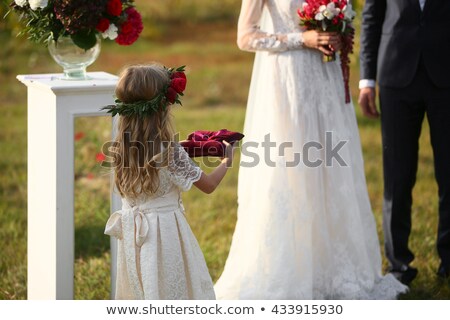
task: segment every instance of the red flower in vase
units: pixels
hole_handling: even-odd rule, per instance
[[[112,16],[119,16],[122,12],[122,4],[121,0],[110,0],[107,4],[107,13],[111,15]]]
[[[96,27],[96,28],[98,31],[103,33],[104,32],[108,29],[110,25],[110,21],[109,20],[105,18],[101,18],[99,22]]]
[[[115,40],[119,45],[130,45],[135,42],[138,38],[143,29],[142,18],[138,11],[137,11],[132,7],[125,9],[125,13],[127,16],[127,20],[120,26],[120,30],[118,36]]]

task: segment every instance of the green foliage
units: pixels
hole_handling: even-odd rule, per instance
[[[95,45],[97,41],[97,37],[96,33],[89,30],[84,30],[75,34],[71,35],[71,38],[75,45],[85,50],[89,50],[91,48]]]
[[[33,10],[26,8],[22,8],[16,5],[12,5],[10,15],[17,12],[18,20],[22,25],[23,28],[19,35],[26,35],[30,41],[38,43],[46,43],[52,35],[56,39],[63,31],[63,26],[56,18],[52,4],[53,1],[49,0],[49,6],[43,9]]]
[[[172,91],[176,93],[171,104],[171,102],[167,95],[171,83],[169,82],[153,99],[149,100],[143,100],[130,103],[126,103],[118,99],[115,100],[115,104],[106,106],[101,109],[103,110],[107,110],[107,113],[110,113],[113,117],[117,115],[127,116],[128,117],[137,116],[141,118],[143,117],[152,115],[160,110],[166,110],[169,105],[173,104],[177,104],[182,105],[181,101],[179,96],[184,96],[183,92],[179,93],[173,90]],[[185,70],[185,66],[182,66],[175,69],[173,68],[165,68],[169,75],[169,79],[173,79],[172,78],[173,73],[178,72],[183,73],[184,80],[187,80],[184,74]]]

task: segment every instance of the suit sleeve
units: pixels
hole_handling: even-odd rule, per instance
[[[382,28],[385,16],[386,6],[386,0],[366,0],[363,11],[362,16],[361,38],[360,61],[360,79],[376,79],[377,71],[377,64],[378,52],[382,32]]]

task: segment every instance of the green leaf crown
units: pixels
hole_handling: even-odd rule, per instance
[[[162,110],[166,110],[169,105],[176,104],[182,105],[179,97],[184,96],[183,90],[184,91],[186,85],[185,66],[182,66],[177,68],[171,68],[163,67],[167,70],[170,79],[168,83],[164,86],[162,90],[155,95],[151,100],[144,100],[128,103],[124,102],[119,99],[115,99],[115,104],[103,107],[102,110],[107,110],[113,117],[117,115],[126,116],[130,117],[135,116],[141,117],[150,116]]]

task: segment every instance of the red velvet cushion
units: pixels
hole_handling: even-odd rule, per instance
[[[190,157],[212,156],[223,157],[225,148],[225,146],[222,141],[226,141],[230,143],[236,142],[241,140],[244,136],[242,133],[229,131],[227,129],[223,129],[218,131],[209,131],[199,130],[192,133],[186,138],[188,139],[180,142],[180,143],[188,153]]]

